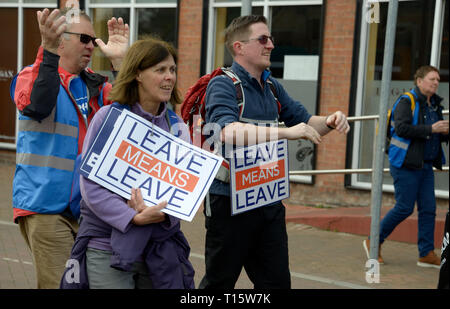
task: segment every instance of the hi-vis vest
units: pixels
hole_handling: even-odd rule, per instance
[[[405,160],[406,154],[410,144],[411,140],[404,138],[398,136],[395,131],[395,123],[393,115],[394,111],[401,99],[405,98],[409,98],[411,105],[411,109],[413,117],[412,125],[418,125],[419,111],[420,106],[415,101],[417,95],[413,88],[410,92],[406,92],[401,96],[397,100],[394,104],[392,110],[391,115],[388,115],[389,120],[390,118],[389,133],[391,137],[388,154],[389,160],[392,165],[398,168],[400,168]]]
[[[61,213],[68,207],[73,190],[74,168],[78,153],[79,123],[79,115],[70,95],[66,91],[61,84],[56,104],[50,115],[40,122],[19,113],[16,159],[16,169],[13,184],[13,207],[45,214],[52,214]],[[15,81],[11,86],[11,97],[14,98]],[[98,103],[101,107],[104,103],[99,98]]]

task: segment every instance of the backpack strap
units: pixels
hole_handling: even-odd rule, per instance
[[[242,85],[242,83],[238,76],[232,71],[230,67],[226,68],[227,67],[221,67],[222,71],[232,80],[236,90],[237,103],[239,108],[239,117],[241,117],[245,106],[245,97]]]
[[[395,103],[392,109],[388,111],[388,118],[387,118],[389,122],[388,125],[393,128],[395,127],[395,122],[393,118],[392,120],[392,114],[397,105],[402,98],[406,98],[407,96],[410,100],[411,104],[411,111],[413,115],[413,119],[415,115],[414,114],[416,106],[416,104],[415,99],[416,95],[413,90],[411,91],[405,92]]]
[[[415,106],[415,96],[410,92],[405,92],[404,95],[407,95],[409,97],[411,104],[411,110],[414,114]]]
[[[230,67],[226,68],[227,67],[221,67],[222,71],[229,77],[231,78],[235,86],[236,90],[237,100],[240,111],[240,115],[239,115],[241,118],[245,105],[245,97],[241,81],[237,75],[232,71]],[[265,80],[268,84],[270,88],[272,94],[277,104],[278,114],[280,114],[281,110],[281,104],[279,101],[276,89],[273,83],[270,79]]]
[[[270,79],[269,80],[268,78],[266,82],[268,83],[271,90],[272,96],[273,94],[274,98],[276,101],[278,109],[278,114],[280,114],[281,110],[281,103],[279,102],[276,89],[273,83]]]

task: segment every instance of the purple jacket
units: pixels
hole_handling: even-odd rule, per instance
[[[87,247],[110,251],[114,254],[111,259],[111,267],[128,271],[134,262],[144,260],[148,268],[152,282],[154,288],[194,288],[194,271],[188,259],[190,248],[188,243],[180,229],[179,219],[166,214],[165,222],[143,226],[136,226],[131,221],[137,212],[128,206],[124,198],[81,176],[80,181],[81,192],[83,199],[81,203],[81,214],[82,218],[79,231],[72,251],[71,258],[77,260],[80,266],[80,282],[73,282],[65,276],[72,271],[70,263],[66,269],[61,282],[61,288],[88,288],[88,284],[85,263],[85,254]],[[95,138],[111,106],[105,106],[98,111],[90,124],[83,147],[83,155]],[[158,116],[154,116],[144,111],[138,103],[131,107],[131,111],[152,122],[165,131],[169,131],[169,126],[165,118],[166,104],[163,105]],[[185,126],[180,138],[189,141],[189,134]]]

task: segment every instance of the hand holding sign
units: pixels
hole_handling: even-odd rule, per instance
[[[127,204],[138,212],[133,218],[132,222],[137,225],[144,225],[153,223],[157,223],[161,222],[165,220],[165,214],[161,210],[167,206],[167,201],[164,201],[154,206],[148,207],[145,204],[142,195],[141,190],[133,188],[131,192],[131,197]]]

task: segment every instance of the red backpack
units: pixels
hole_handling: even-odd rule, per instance
[[[202,133],[203,126],[205,123],[205,97],[207,86],[210,80],[216,76],[224,74],[232,80],[235,86],[237,98],[237,102],[240,112],[240,116],[242,113],[242,108],[245,102],[245,98],[241,82],[237,75],[230,69],[232,68],[219,67],[209,74],[204,75],[193,85],[188,89],[181,107],[181,116],[184,122],[188,125],[192,141],[194,145],[210,151],[210,146],[204,144],[205,137]],[[281,105],[278,100],[275,88],[271,81],[267,80],[278,106],[278,114],[281,109]]]

